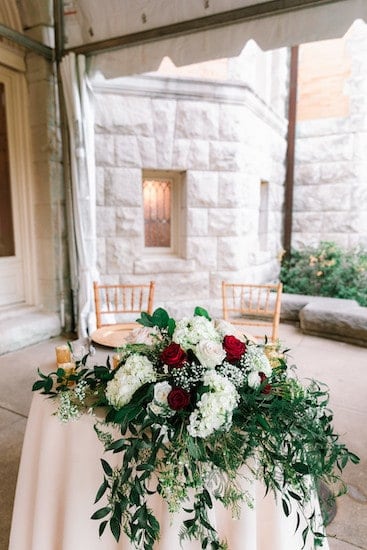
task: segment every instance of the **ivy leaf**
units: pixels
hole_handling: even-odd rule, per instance
[[[206,309],[205,309],[201,307],[197,306],[194,311],[194,316],[200,316],[204,317],[210,321],[211,321],[211,316],[210,318],[209,314]]]

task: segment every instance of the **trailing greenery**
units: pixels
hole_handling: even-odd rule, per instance
[[[354,299],[362,306],[367,306],[367,249],[360,247],[347,250],[332,242],[322,242],[316,247],[307,247],[301,250],[292,250],[290,256],[284,259],[281,266],[280,279],[283,283],[285,292],[292,294],[299,294],[349,299]]]
[[[118,542],[123,530],[137,549],[152,550],[160,534],[160,525],[150,505],[152,495],[157,494],[166,502],[171,513],[181,512],[184,518],[180,532],[181,539],[199,540],[203,549],[230,550],[226,541],[221,539],[210,517],[214,501],[219,500],[237,519],[245,505],[252,506],[251,497],[244,488],[244,481],[257,479],[263,482],[267,492],[274,493],[286,515],[294,518],[293,528],[302,530],[303,545],[311,537],[314,547],[321,546],[324,535],[319,515],[314,508],[312,496],[316,489],[316,482],[325,481],[338,495],[345,490],[340,474],[348,462],[356,463],[360,460],[341,442],[332,425],[333,416],[328,406],[328,390],[321,382],[311,381],[305,386],[296,378],[294,368],[288,367],[286,354],[273,344],[257,345],[236,332],[236,328],[223,321],[212,321],[205,310],[197,307],[194,317],[175,321],[161,308],[152,315],[144,314],[139,321],[143,326],[135,335],[135,341],[120,348],[122,359],[116,370],[109,364],[87,368],[87,356],[76,362],[75,369],[67,371],[61,367],[49,375],[41,374],[32,389],[56,398],[55,414],[64,422],[103,408],[104,414],[95,417],[95,430],[107,453],[101,460],[103,480],[97,492],[95,502],[102,502],[91,518],[100,521],[99,530],[100,537],[108,526]],[[108,459],[108,454],[120,454],[120,461]]]

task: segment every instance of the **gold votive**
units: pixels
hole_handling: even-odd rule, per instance
[[[55,348],[56,354],[56,361],[58,365],[71,362],[71,353],[70,349],[68,345],[60,345]]]

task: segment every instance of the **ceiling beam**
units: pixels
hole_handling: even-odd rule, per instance
[[[6,26],[0,23],[0,36],[1,36],[27,49],[44,57],[49,60],[53,60],[53,49],[50,47],[30,38],[25,35]]]
[[[66,49],[66,53],[73,50],[76,54],[83,54],[89,56],[99,53],[100,54],[109,51],[143,44],[169,38],[190,34],[196,32],[201,32],[229,25],[281,14],[308,8],[313,8],[325,5],[337,3],[344,0],[272,0],[266,2],[226,11],[199,18],[193,19],[129,34],[77,46]]]

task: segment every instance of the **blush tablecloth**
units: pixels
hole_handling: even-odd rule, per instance
[[[55,404],[44,396],[36,394],[33,398],[25,435],[15,498],[9,550],[128,550],[132,548],[125,536],[117,543],[107,528],[101,540],[98,535],[99,522],[89,518],[100,506],[94,504],[96,492],[103,478],[100,459],[103,455],[103,448],[93,429],[94,418],[87,416],[64,425],[53,415]],[[264,486],[254,481],[247,487],[254,500],[253,510],[244,505],[240,520],[232,520],[231,513],[218,505],[214,510],[216,526],[222,538],[227,539],[229,550],[302,550],[301,528],[295,533],[295,511],[287,519],[280,505],[271,494],[264,498]],[[183,518],[169,515],[165,504],[158,496],[152,505],[161,526],[161,538],[154,549],[165,550],[180,550],[178,532]],[[183,543],[183,550],[199,550],[202,546],[196,541]],[[311,540],[305,549],[314,550]],[[326,538],[322,550],[328,550]],[[110,461],[111,452],[105,457]]]

